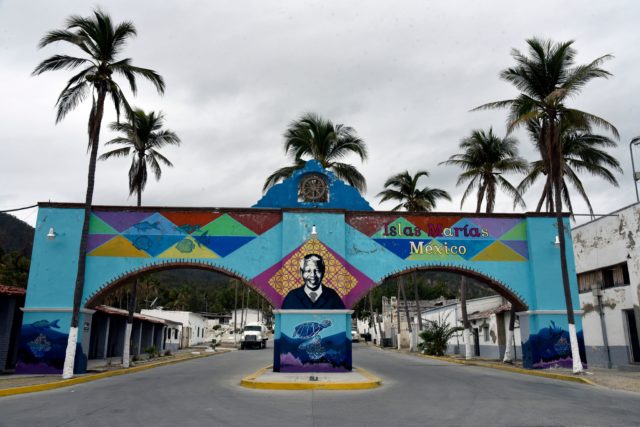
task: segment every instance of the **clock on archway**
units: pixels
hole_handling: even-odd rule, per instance
[[[299,186],[299,200],[303,202],[328,202],[328,186],[324,176],[320,174],[307,174],[301,178]]]

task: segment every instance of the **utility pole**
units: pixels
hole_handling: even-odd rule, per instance
[[[237,314],[238,292],[238,281],[234,279],[233,278],[235,285],[234,308],[234,323],[233,328],[234,344],[234,348],[237,348],[237,333],[236,335],[237,327]]]
[[[378,334],[378,331],[376,323],[376,318],[377,316],[374,317],[373,304],[373,289],[369,291],[369,301],[370,315],[370,319],[372,320],[374,331],[378,341],[381,341],[381,334]]]

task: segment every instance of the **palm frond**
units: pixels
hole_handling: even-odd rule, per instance
[[[306,162],[302,161],[298,161],[295,165],[283,167],[277,170],[267,177],[263,186],[263,192],[264,194],[267,190],[281,181],[289,177],[297,170],[302,168]]]
[[[105,153],[101,155],[98,159],[101,160],[106,160],[115,157],[127,157],[129,154],[131,150],[129,147],[124,147],[122,148],[115,149],[113,150]],[[112,139],[109,143],[114,143]]]

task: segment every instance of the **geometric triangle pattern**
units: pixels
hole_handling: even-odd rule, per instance
[[[98,247],[88,254],[90,256],[117,257],[131,257],[146,258],[150,257],[148,253],[137,248],[128,240],[121,236],[117,236]]]
[[[303,285],[303,280],[300,273],[300,264],[303,258],[308,254],[317,254],[321,256],[325,264],[325,274],[322,281],[323,285],[333,289],[342,297],[346,295],[357,286],[358,280],[352,275],[349,272],[327,247],[318,240],[307,240],[304,244],[295,251],[282,266],[268,281],[269,285],[280,295],[284,297],[290,291]]]
[[[220,258],[217,254],[205,246],[196,241],[191,235],[186,237],[162,253],[158,255],[158,258],[176,258],[180,259],[185,258],[206,258],[211,259]]]
[[[226,213],[193,233],[194,236],[250,236],[255,237],[257,234],[227,214]]]
[[[115,235],[119,233],[116,230],[94,214],[92,213],[90,217],[89,226],[89,233],[92,234]]]
[[[253,236],[210,236],[193,236],[197,243],[206,247],[223,257],[228,255],[256,238]]]
[[[495,241],[495,242],[488,247],[488,248],[481,252],[472,259],[474,261],[494,261],[498,260],[503,261],[525,261],[526,259],[521,255],[516,252],[503,243],[499,241]]]
[[[211,211],[107,211],[92,211],[90,219],[87,254],[93,256],[128,257],[197,258],[214,258],[225,257],[248,243],[281,222],[281,214],[274,212],[265,213],[237,212],[226,213]],[[117,240],[111,241],[117,236]]]
[[[528,249],[526,221],[520,218],[484,218],[444,216],[405,216],[390,220],[387,216],[383,222],[377,217],[375,223],[368,224],[360,218],[358,221],[352,220],[351,224],[357,225],[360,230],[367,230],[373,240],[398,257],[407,260],[423,260],[454,261],[458,260],[477,261],[526,261],[528,257]],[[372,225],[378,226],[376,230],[371,229]]]

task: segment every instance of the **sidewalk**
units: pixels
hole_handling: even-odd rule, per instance
[[[475,358],[467,361],[463,356],[455,355],[449,355],[441,357],[424,355],[417,352],[410,352],[406,349],[400,350],[393,348],[382,348],[381,351],[394,351],[418,357],[426,358],[467,365],[480,366],[507,371],[515,372],[527,375],[538,376],[582,383],[605,387],[611,389],[628,391],[640,393],[640,370],[636,371],[625,371],[614,368],[610,369],[595,367],[586,369],[583,374],[574,375],[571,369],[560,368],[542,369],[526,369],[522,367],[522,362],[518,361],[513,364],[506,364],[499,360]]]
[[[170,356],[166,356],[134,362],[130,368],[125,369],[118,365],[111,365],[98,368],[94,371],[76,375],[72,379],[66,380],[62,379],[61,375],[17,375],[13,374],[5,375],[0,375],[0,397],[9,395],[20,394],[59,388],[71,385],[92,381],[98,379],[151,369],[151,368],[173,364],[188,360],[196,359],[225,353],[232,350],[226,349],[218,349],[214,352],[208,352],[203,349],[197,348],[191,348],[179,352]]]

